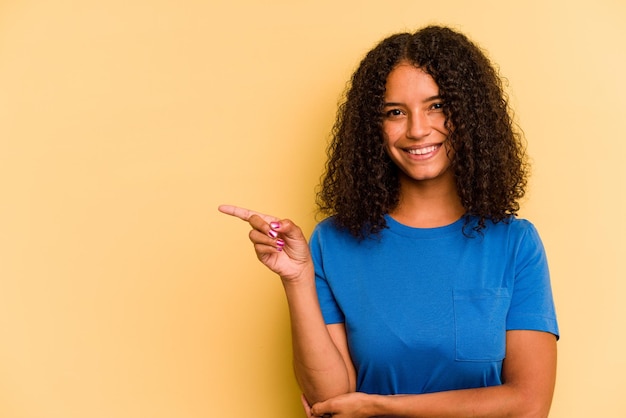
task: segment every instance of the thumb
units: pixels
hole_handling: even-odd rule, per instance
[[[269,222],[271,228],[275,231],[281,234],[282,238],[285,239],[298,241],[302,241],[306,242],[306,239],[300,227],[298,226],[289,219],[283,219],[281,220],[275,220]]]
[[[329,418],[333,415],[331,411],[329,410],[327,401],[324,401],[316,403],[311,407],[311,415],[315,417]]]

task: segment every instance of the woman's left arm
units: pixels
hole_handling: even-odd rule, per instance
[[[556,376],[556,365],[557,359],[556,338],[553,334],[539,331],[513,330],[506,333],[506,356],[502,368],[503,385],[480,388],[457,390],[416,395],[405,395],[389,396],[354,393],[345,394],[313,405],[312,416],[323,416],[330,413],[335,418],[355,418],[386,417],[390,418],[463,417],[517,417],[540,418],[547,417],[551,405]]]

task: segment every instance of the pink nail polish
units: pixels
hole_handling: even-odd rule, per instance
[[[276,241],[276,245],[280,247],[283,247],[285,244],[284,240],[280,239],[277,239]]]
[[[278,229],[280,228],[280,224],[281,223],[273,221],[275,222],[270,222],[270,227],[273,229]]]
[[[271,229],[268,233],[269,236],[273,238],[275,238],[279,235],[278,234],[276,231],[272,230]]]

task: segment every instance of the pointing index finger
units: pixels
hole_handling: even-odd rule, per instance
[[[221,212],[238,218],[244,221],[249,221],[250,217],[254,215],[258,215],[267,222],[270,222],[278,220],[278,218],[247,209],[231,205],[220,205],[217,209]]]

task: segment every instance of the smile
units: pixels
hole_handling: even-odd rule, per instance
[[[424,155],[430,153],[434,151],[440,147],[440,145],[434,145],[430,146],[418,149],[410,149],[406,150],[409,154],[418,155]]]

